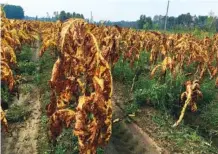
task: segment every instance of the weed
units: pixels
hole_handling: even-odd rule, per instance
[[[6,117],[9,122],[19,122],[23,121],[28,117],[30,113],[27,108],[23,105],[18,105],[20,106],[16,105],[11,105],[6,114]]]
[[[130,67],[129,68],[129,64],[128,62],[123,60],[123,58],[121,57],[112,70],[113,78],[117,80],[121,81],[125,83],[131,83],[132,80],[134,76],[134,74]]]
[[[139,110],[139,105],[135,103],[131,103],[125,106],[126,107],[125,110],[126,114],[130,114],[135,113]]]

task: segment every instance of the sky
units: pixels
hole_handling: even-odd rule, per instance
[[[35,17],[36,16],[40,17],[47,16],[47,11],[51,17],[54,11],[60,12],[62,10],[73,13],[74,12],[82,14],[87,18],[90,18],[92,12],[94,21],[104,20],[117,21],[124,20],[129,21],[133,21],[138,20],[141,14],[145,14],[147,16],[162,15],[166,15],[167,1],[169,0],[0,0],[0,3],[4,3],[22,6],[26,15]],[[170,0],[169,11],[168,16],[177,16],[183,13],[187,13],[189,12],[193,15],[208,15],[212,10],[217,17],[218,15],[218,0]]]

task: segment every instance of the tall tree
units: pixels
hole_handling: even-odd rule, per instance
[[[176,18],[172,16],[171,15],[168,19],[167,25],[167,29],[173,29],[175,27],[176,23]]]
[[[145,20],[143,27],[143,29],[149,30],[147,29],[152,29],[152,25],[153,25],[151,17],[146,17]]]
[[[67,15],[65,11],[61,11],[59,15],[59,20],[63,21],[67,19]]]
[[[192,15],[191,17],[190,13],[186,13],[188,14],[182,14],[178,16],[177,21],[178,24],[185,27],[190,27],[192,22]]]
[[[138,25],[138,28],[141,29],[151,29],[152,27],[152,23],[153,25],[151,17],[146,17],[145,15],[141,15],[139,20],[137,21]]]
[[[141,29],[142,29],[145,22],[146,15],[145,17],[145,15],[141,15],[139,20],[138,21],[138,28]]]
[[[3,8],[6,14],[6,17],[10,19],[23,19],[24,17],[24,12],[22,7],[21,6],[11,5],[5,5],[4,8]]]

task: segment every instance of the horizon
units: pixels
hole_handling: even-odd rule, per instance
[[[36,1],[22,0],[2,0],[4,5],[5,4],[18,5],[22,7],[24,11],[25,16],[34,17],[38,16],[38,18],[46,17],[48,11],[49,16],[52,17],[55,10],[59,12],[63,10],[66,12],[74,13],[73,12],[79,13],[84,15],[85,19],[90,19],[91,11],[93,16],[94,21],[110,21],[114,22],[119,21],[135,21],[139,19],[140,15],[145,15],[153,18],[156,15],[160,15],[165,16],[166,13],[167,3],[168,0],[126,0],[105,0],[107,1],[94,0],[91,2],[86,0],[74,1],[67,0],[59,1],[53,1],[49,0],[45,1],[40,0]],[[202,15],[206,16],[212,11],[216,17],[218,14],[218,0],[212,0],[208,1],[204,0],[170,0],[168,16],[172,16],[176,17],[181,14],[185,14],[189,13],[193,16],[195,15],[197,16]],[[40,1],[44,3],[39,4]],[[52,3],[52,7],[50,6]],[[73,7],[71,7],[71,3]]]

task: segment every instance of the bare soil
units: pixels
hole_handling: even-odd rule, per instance
[[[2,133],[1,137],[2,141],[1,148],[3,154],[36,154],[37,152],[37,142],[39,126],[41,113],[41,104],[39,100],[39,93],[37,89],[34,89],[31,95],[29,94],[23,95],[22,93],[19,100],[15,99],[14,104],[20,105],[24,105],[28,107],[28,111],[31,111],[30,116],[28,116],[26,120],[22,122],[13,123],[9,123],[9,127],[11,134]]]

